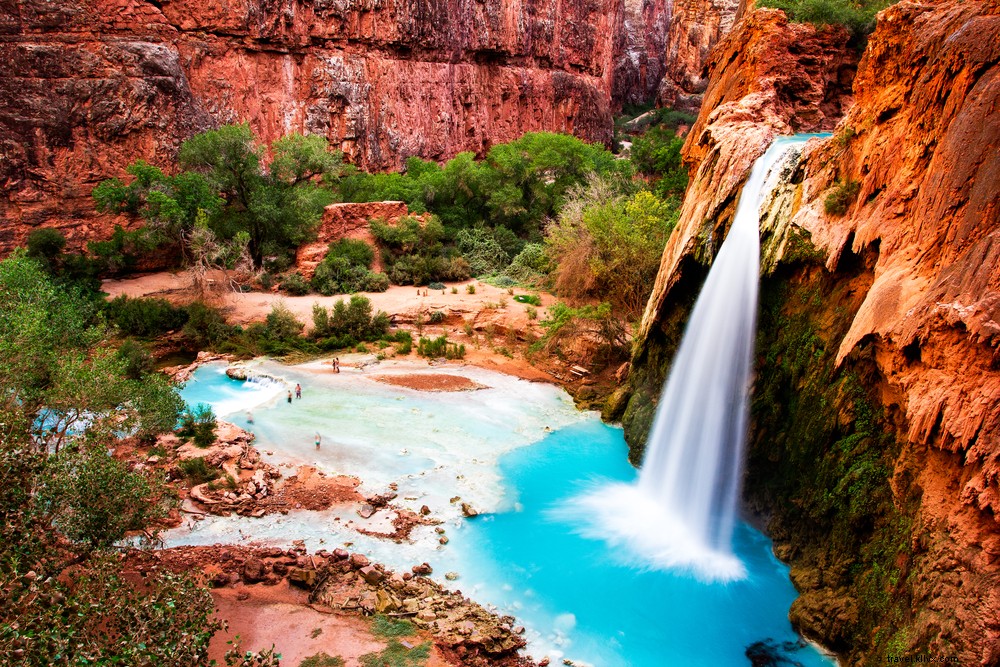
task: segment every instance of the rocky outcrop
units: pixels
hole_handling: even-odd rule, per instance
[[[846,44],[848,35],[842,28],[817,28],[807,24],[790,24],[782,11],[757,9],[746,16],[712,53],[712,80],[705,94],[705,107],[689,134],[684,147],[684,159],[693,172],[680,219],[667,244],[638,338],[648,340],[650,329],[663,319],[665,298],[682,278],[681,264],[685,258],[693,256],[706,263],[719,247],[734,213],[739,190],[754,161],[762,154],[776,135],[832,129],[850,104],[850,88],[858,57]]]
[[[308,280],[312,277],[318,265],[326,255],[330,243],[342,239],[361,240],[373,246],[375,250],[374,271],[378,272],[382,270],[380,253],[370,230],[370,221],[379,220],[385,223],[394,224],[410,213],[405,202],[388,201],[384,202],[331,204],[325,208],[315,241],[301,246],[296,253],[295,270]]]
[[[1000,278],[1000,129],[993,118],[1000,103],[1000,12],[993,3],[945,1],[933,3],[902,2],[882,12],[853,81],[853,107],[844,93],[852,65],[846,52],[829,60],[835,34],[787,24],[777,12],[757,10],[747,15],[714,53],[706,104],[684,150],[694,173],[678,228],[667,246],[653,297],[646,312],[629,383],[633,393],[625,413],[626,431],[638,454],[653,399],[664,376],[689,303],[731,219],[739,183],[775,134],[830,127],[846,111],[829,140],[812,142],[773,205],[789,213],[779,226],[767,210],[764,254],[771,262],[764,277],[746,495],[750,507],[767,521],[779,555],[792,563],[792,577],[802,595],[791,608],[795,626],[841,653],[848,664],[883,664],[887,655],[931,654],[981,666],[1000,661],[1000,526],[996,515],[1000,492]],[[825,205],[830,194],[839,196],[840,205]]]
[[[671,25],[671,3],[666,0],[624,0],[622,25],[617,46],[617,55],[613,74],[612,97],[616,105],[629,104],[643,104],[655,98],[667,64],[663,57],[666,50],[667,35]]]
[[[657,92],[657,101],[660,106],[671,107],[694,113],[700,109],[703,94],[708,84],[708,72],[709,54],[718,41],[731,30],[739,12],[740,0],[677,0],[673,4],[664,60],[665,70]]]
[[[264,142],[291,131],[324,135],[357,165],[372,170],[400,166],[409,155],[441,160],[464,150],[480,151],[534,129],[569,132],[590,140],[611,141],[612,80],[621,51],[623,0],[484,2],[465,0],[417,1],[240,0],[223,4],[187,1],[100,0],[96,2],[22,0],[4,3],[0,25],[0,54],[6,65],[0,77],[0,179],[5,193],[0,198],[0,251],[8,252],[37,225],[63,227],[75,248],[88,238],[107,237],[115,220],[95,215],[89,192],[101,179],[122,174],[125,166],[138,157],[169,165],[182,139],[213,125],[247,120]],[[657,6],[642,15],[655,25]],[[654,34],[642,26],[635,39]]]

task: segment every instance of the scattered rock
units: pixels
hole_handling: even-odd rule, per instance
[[[362,554],[358,553],[352,553],[349,558],[350,564],[356,569],[361,569],[371,564],[368,558]]]
[[[479,512],[469,504],[464,501],[461,505],[462,512],[464,516],[469,518],[478,516]]]
[[[373,585],[379,583],[384,577],[383,573],[371,565],[360,568],[359,573],[366,582]]]
[[[460,575],[456,572],[450,571],[445,574],[445,579],[449,581],[454,581],[458,579]]]
[[[265,578],[266,570],[264,562],[257,558],[251,558],[244,563],[242,571],[243,579],[248,583],[256,583],[261,581]]]
[[[418,565],[414,565],[411,569],[414,575],[423,576],[427,576],[433,573],[433,570],[429,563],[424,562],[424,563]]]
[[[297,567],[288,570],[288,578],[291,583],[302,588],[311,589],[315,584],[317,580],[317,574],[316,570]]]

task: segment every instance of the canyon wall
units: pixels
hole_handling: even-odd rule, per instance
[[[107,236],[113,219],[95,214],[89,191],[102,179],[123,174],[124,167],[137,158],[170,165],[181,141],[195,133],[223,123],[247,121],[265,142],[291,131],[324,135],[354,163],[369,170],[397,167],[410,155],[442,160],[464,150],[480,151],[534,129],[568,132],[589,140],[608,142],[611,137],[612,81],[616,73],[631,86],[654,91],[660,76],[656,57],[646,66],[645,46],[656,47],[663,3],[648,3],[625,32],[623,0],[529,0],[506,2],[499,0],[237,0],[223,4],[176,0],[58,0],[0,0],[0,56],[6,64],[0,75],[0,251],[7,252],[38,224],[63,228],[76,248],[87,238]]]
[[[774,10],[750,11],[713,54],[705,105],[684,149],[693,174],[680,222],[667,246],[636,350],[626,395],[616,397],[636,461],[642,456],[644,434],[691,302],[732,218],[735,199],[752,163],[776,134],[833,128],[832,138],[812,141],[789,169],[785,185],[762,213],[762,296],[745,497],[749,509],[769,530],[801,593],[790,614],[797,628],[838,652],[847,664],[884,664],[889,656],[933,655],[972,665],[1000,664],[1000,197],[1000,10],[995,3],[953,0],[930,3],[902,2],[882,12],[856,72],[850,100],[851,52],[834,48],[836,33],[788,23]]]

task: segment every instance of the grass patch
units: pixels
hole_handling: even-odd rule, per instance
[[[193,486],[212,481],[219,477],[220,471],[209,466],[203,457],[182,460],[178,465],[181,470]]]
[[[305,658],[299,665],[299,667],[344,667],[345,663],[344,659],[339,656],[331,656],[324,652]],[[319,633],[314,630],[313,638]]]
[[[362,667],[420,667],[424,665],[430,654],[431,644],[426,642],[412,648],[408,648],[395,639],[390,639],[388,646],[380,652],[362,655],[359,659]]]
[[[371,626],[371,630],[375,635],[386,638],[405,637],[414,634],[415,629],[412,623],[404,619],[393,619],[380,614],[374,617]]]

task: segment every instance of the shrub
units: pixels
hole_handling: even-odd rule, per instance
[[[466,350],[464,345],[459,345],[448,342],[446,336],[442,336],[432,339],[421,337],[419,341],[417,350],[419,355],[429,358],[435,358],[460,359],[464,358]]]
[[[371,628],[373,634],[377,636],[386,638],[410,636],[415,633],[415,628],[412,623],[404,619],[391,619],[381,614],[377,614],[372,621]]]
[[[296,273],[293,273],[285,275],[280,285],[281,289],[291,295],[296,296],[300,296],[308,294],[310,290],[309,282],[308,284],[302,275]]]
[[[338,300],[331,311],[317,304],[313,306],[313,338],[322,341],[322,346],[328,349],[336,349],[329,346],[335,343],[353,339],[348,346],[352,346],[359,341],[375,341],[385,334],[389,326],[389,316],[381,311],[373,314],[370,299],[359,295],[352,295],[347,303],[342,299]]]
[[[497,239],[492,230],[482,227],[472,229],[464,229],[458,232],[455,238],[456,244],[465,259],[469,264],[473,275],[481,275],[495,273],[506,267],[510,262],[510,257]]]
[[[59,231],[52,228],[41,228],[32,231],[27,237],[26,244],[28,256],[43,261],[47,264],[51,265],[62,252],[66,244],[66,237]]]
[[[217,424],[215,415],[210,405],[204,403],[200,403],[193,408],[189,408],[180,415],[180,423],[176,431],[177,435],[185,440],[192,440],[196,446],[204,448],[209,446],[215,441]]]
[[[457,294],[458,292],[458,288],[454,286],[451,289],[451,293],[453,294]]]
[[[476,293],[476,285],[471,283],[466,286],[466,292],[471,295],[477,294]]]
[[[124,363],[125,367],[124,372],[129,379],[140,380],[146,375],[154,370],[154,362],[152,354],[142,345],[131,339],[126,339],[118,349],[118,356]]]
[[[388,277],[383,274],[374,273],[369,269],[374,259],[374,250],[364,241],[349,239],[342,239],[330,246],[328,253],[317,267],[311,283],[314,290],[326,295],[367,291],[385,291],[389,284]]]
[[[195,457],[197,458],[186,459],[179,462],[178,466],[192,486],[207,483],[218,478],[221,474],[219,470],[211,467],[207,464],[204,457]]]
[[[236,333],[239,328],[228,325],[219,311],[201,302],[195,302],[187,306],[188,319],[183,328],[183,334],[200,347],[218,346]]]
[[[553,262],[549,257],[544,243],[528,243],[512,261],[505,271],[506,275],[520,282],[533,282],[538,279],[549,274],[553,269]]]
[[[445,320],[445,313],[439,310],[435,310],[429,314],[429,323],[434,324],[439,324]]]
[[[533,320],[537,319],[537,310],[534,306],[528,305],[525,310],[527,316],[529,320]]]
[[[542,306],[541,300],[539,296],[535,294],[521,294],[513,297],[515,301],[525,304],[529,304],[535,306]]]
[[[164,299],[156,298],[132,298],[122,295],[104,304],[104,313],[122,334],[147,338],[155,337],[184,326],[190,317],[186,309],[174,306]]]
[[[430,282],[427,287],[432,290],[445,290],[445,285],[440,282]]]
[[[893,4],[895,0],[761,0],[759,6],[783,10],[793,22],[806,22],[821,25],[843,25],[855,39],[862,39],[874,30],[877,12]]]
[[[833,189],[826,197],[824,201],[824,208],[826,212],[831,215],[840,216],[844,215],[857,198],[860,188],[860,182],[852,180],[842,181],[838,180],[835,184]]]

